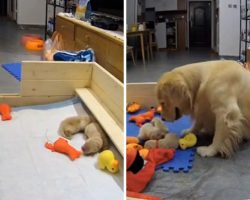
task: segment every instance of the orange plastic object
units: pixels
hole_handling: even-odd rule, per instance
[[[67,140],[63,138],[61,138],[57,139],[54,143],[54,144],[49,143],[47,142],[45,143],[45,147],[49,149],[53,152],[57,152],[65,154],[69,156],[71,160],[75,160],[76,158],[80,157],[81,153],[81,151],[76,150],[74,147],[70,146]]]
[[[10,120],[12,119],[11,112],[11,107],[7,104],[0,104],[0,112],[2,120],[3,121]]]
[[[141,105],[135,102],[132,103],[127,106],[127,112],[132,113],[139,111],[141,107]]]
[[[131,136],[127,136],[126,139],[126,144],[134,143],[138,144],[139,143],[139,139],[136,137]]]
[[[141,127],[143,123],[147,121],[151,121],[153,118],[156,110],[154,109],[156,108],[152,108],[150,111],[146,112],[145,113],[130,117],[129,121],[130,120],[131,121],[135,121],[137,126]]]
[[[38,51],[42,51],[44,47],[44,41],[39,39],[30,39],[32,40],[28,40],[25,45],[25,48],[29,50]]]
[[[25,46],[27,42],[27,41],[37,39],[38,40],[42,40],[42,37],[40,35],[34,34],[25,34],[27,35],[23,35],[21,39],[21,44]]]

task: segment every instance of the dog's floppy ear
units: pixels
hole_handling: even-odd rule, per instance
[[[164,91],[168,91],[168,95],[173,97],[175,99],[182,99],[189,104],[190,108],[192,108],[192,103],[193,105],[192,98],[192,97],[188,87],[186,83],[182,80],[177,79],[177,80],[172,81],[164,83],[163,85],[163,89]]]

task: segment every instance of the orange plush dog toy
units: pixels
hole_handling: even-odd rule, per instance
[[[2,117],[2,121],[11,120],[12,119],[11,112],[11,107],[7,104],[0,104],[0,113]]]
[[[69,156],[71,160],[75,160],[76,158],[80,157],[81,153],[81,151],[76,150],[74,147],[70,146],[67,140],[63,138],[61,138],[57,139],[54,143],[54,144],[49,143],[47,142],[45,143],[45,147],[49,149],[53,152],[57,152],[65,154]]]
[[[129,121],[130,120],[131,121],[135,121],[137,126],[141,127],[143,123],[147,121],[151,121],[154,117],[155,112],[156,112],[155,108],[153,108],[149,111],[141,114],[139,114],[135,116],[130,117]]]

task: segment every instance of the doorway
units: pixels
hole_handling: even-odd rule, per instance
[[[196,1],[194,2],[189,2],[189,46],[192,47],[211,47],[211,2],[209,1]]]
[[[7,16],[7,0],[1,0],[0,3],[0,16]]]

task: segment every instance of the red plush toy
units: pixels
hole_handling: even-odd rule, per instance
[[[175,153],[175,149],[150,149],[148,154],[145,159],[147,162],[145,166],[143,166],[142,158],[140,156],[137,150],[133,148],[127,148],[126,155],[127,153],[127,177],[126,175],[127,181],[127,191],[136,192],[142,192],[154,175],[155,172],[155,168],[160,164],[164,163],[174,158]]]
[[[11,107],[7,104],[0,104],[0,112],[2,119],[2,121],[9,120],[13,119],[12,118],[11,113]]]
[[[135,116],[130,117],[129,121],[130,120],[131,121],[135,121],[137,126],[141,127],[143,123],[145,123],[147,121],[151,121],[154,117],[156,110],[157,109],[153,108],[149,111],[141,114],[139,114]]]

